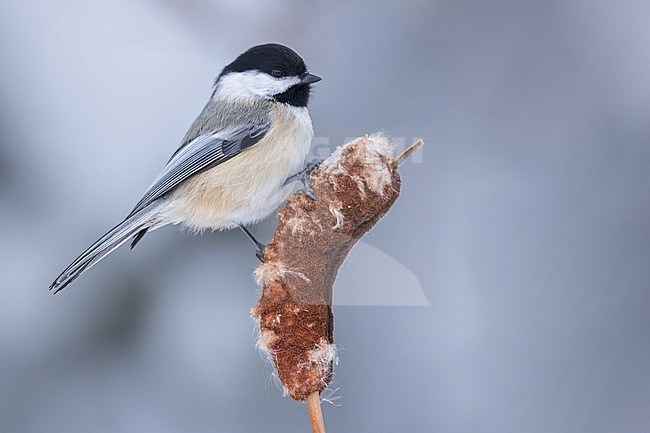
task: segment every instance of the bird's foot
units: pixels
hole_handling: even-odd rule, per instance
[[[304,169],[286,179],[283,186],[295,181],[299,181],[303,184],[303,188],[306,195],[310,198],[315,201],[317,200],[315,193],[310,181],[310,177],[312,173],[315,169],[319,167],[323,160],[319,159],[315,159],[308,163],[307,163]]]
[[[266,245],[258,241],[252,234],[243,224],[238,224],[239,227],[244,233],[254,244],[256,248],[256,257],[264,264],[264,253]]]
[[[256,256],[260,261],[262,263],[264,263],[264,259],[265,245],[260,243],[261,244],[257,245]]]

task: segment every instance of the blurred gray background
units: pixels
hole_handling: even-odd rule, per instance
[[[336,340],[341,350],[331,397],[339,406],[324,404],[329,432],[535,432],[644,433],[650,431],[650,8],[648,0],[577,0],[344,2],[199,0],[1,0],[0,21],[0,237],[0,432],[307,432],[306,408],[282,396],[268,365],[254,349],[254,324],[248,313],[258,297],[251,275],[256,263],[251,244],[238,232],[208,233],[199,238],[169,227],[148,236],[134,251],[120,249],[55,298],[46,290],[50,282],[76,255],[126,215],[166,161],[209,96],[211,82],[225,64],[251,45],[275,40],[294,47],[324,80],[315,87],[311,108],[317,136],[333,148],[347,137],[383,129],[406,142],[421,136],[429,143],[420,157],[402,166],[403,196],[360,246],[397,263],[406,285],[420,287],[428,308],[373,304],[373,294],[400,294],[400,283],[382,278],[382,268],[361,258],[344,266],[342,277],[362,287],[339,284],[335,291],[366,290],[365,306],[336,306]],[[270,239],[276,223],[272,218],[254,229],[264,239]]]

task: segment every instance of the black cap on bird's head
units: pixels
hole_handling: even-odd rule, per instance
[[[296,106],[306,106],[309,99],[310,85],[321,80],[318,76],[309,73],[303,59],[293,50],[283,45],[272,43],[252,47],[240,55],[231,63],[225,67],[215,82],[216,90],[222,98],[231,99],[265,98]]]

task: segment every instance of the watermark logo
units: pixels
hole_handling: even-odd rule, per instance
[[[360,240],[354,247],[339,270],[333,293],[333,305],[375,306],[431,306],[426,296],[423,288],[417,276],[405,266],[382,250]]]
[[[317,159],[324,160],[332,154],[338,146],[342,145],[357,138],[358,137],[346,137],[341,140],[335,140],[330,137],[322,136],[317,136],[312,140],[312,144],[310,156],[313,159]],[[410,137],[390,136],[390,142],[395,146],[394,155],[399,155],[408,147],[413,143],[424,138],[418,136]],[[422,164],[424,161],[424,156],[426,148],[423,148],[409,157],[405,162],[405,164]]]

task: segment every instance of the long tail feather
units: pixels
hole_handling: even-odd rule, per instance
[[[150,205],[131,216],[113,228],[92,245],[62,272],[51,285],[50,289],[57,293],[63,289],[83,273],[89,269],[110,253],[121,245],[131,237],[143,230],[159,228],[161,225],[159,220],[160,210],[165,204],[163,200],[158,200]]]

